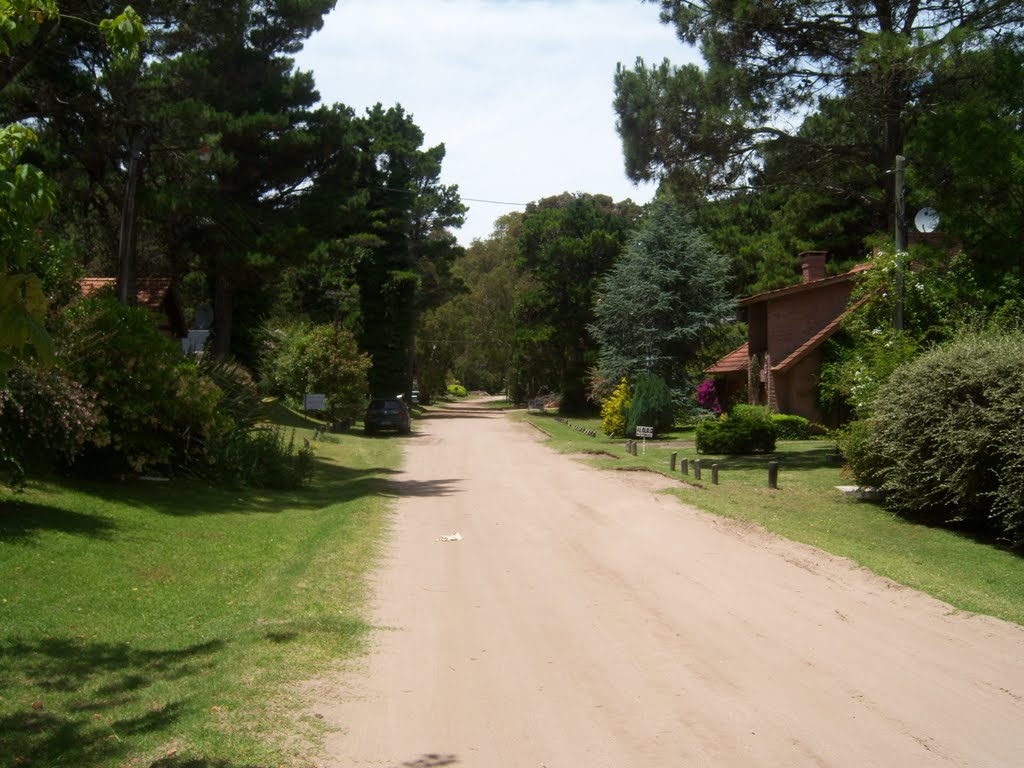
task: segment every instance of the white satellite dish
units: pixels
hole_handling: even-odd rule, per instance
[[[931,207],[926,207],[919,210],[916,215],[914,221],[914,225],[918,232],[925,233],[934,232],[939,225],[941,218],[937,210]]]

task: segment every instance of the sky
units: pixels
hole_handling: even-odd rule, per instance
[[[312,71],[324,104],[343,103],[360,113],[378,102],[387,107],[399,103],[425,133],[425,148],[444,143],[446,151],[441,180],[446,184],[457,184],[464,203],[469,206],[465,225],[456,233],[462,245],[490,236],[496,218],[534,201],[564,192],[585,192],[645,203],[654,195],[653,184],[635,186],[625,176],[620,140],[615,129],[613,78],[618,62],[631,68],[639,55],[648,65],[669,58],[675,65],[700,61],[697,53],[677,40],[673,28],[659,23],[659,5],[632,0],[341,0],[296,58],[298,68]]]

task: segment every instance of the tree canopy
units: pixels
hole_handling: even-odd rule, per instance
[[[673,67],[667,61],[649,68],[640,60],[632,71],[620,66],[616,76],[616,106],[629,176],[635,179],[665,178],[680,188],[712,193],[731,188],[759,170],[768,148],[799,147],[804,161],[817,155],[856,158],[884,171],[892,168],[895,156],[902,151],[909,124],[932,107],[938,95],[931,75],[936,63],[952,53],[985,48],[1000,35],[1020,35],[1024,9],[1016,0],[977,0],[967,3],[901,1],[886,3],[799,1],[750,3],[733,0],[647,0],[662,4],[661,20],[674,26],[682,42],[699,45],[706,66]],[[840,98],[872,128],[869,140],[846,142],[837,137],[812,137],[800,132],[805,117],[818,111],[823,101]]]
[[[633,380],[643,371],[658,373],[671,387],[681,388],[687,385],[686,365],[705,338],[732,315],[733,304],[726,290],[728,260],[713,248],[706,238],[693,224],[692,218],[669,200],[662,198],[653,202],[619,258],[599,283],[595,293],[594,320],[590,330],[600,349],[595,388],[605,394],[624,377]]]
[[[549,387],[561,395],[563,407],[569,411],[586,407],[587,371],[596,361],[597,347],[588,330],[593,320],[593,298],[598,282],[618,256],[639,214],[640,208],[630,201],[615,203],[608,196],[584,194],[566,195],[544,199],[528,207],[515,234],[519,254],[517,265],[525,280],[516,307],[517,335],[514,389],[522,396],[532,396]]]
[[[1005,242],[1019,243],[1021,217],[1014,196],[1022,178],[1016,158],[1024,101],[1021,97],[1024,6],[1010,0],[976,0],[969,2],[828,3],[804,0],[773,2],[647,0],[660,3],[662,22],[674,26],[681,42],[699,46],[704,66],[636,63],[633,69],[619,65],[615,79],[615,105],[628,176],[636,180],[660,179],[678,197],[702,206],[699,217],[717,243],[737,255],[736,282],[746,291],[782,286],[793,279],[796,254],[809,247],[829,249],[838,268],[863,257],[865,239],[876,232],[894,232],[893,173],[896,155],[908,157],[907,201],[910,206],[942,204],[966,246],[1006,251]],[[998,256],[1001,266],[1012,260]]]

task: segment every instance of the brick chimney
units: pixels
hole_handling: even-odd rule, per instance
[[[825,271],[825,262],[828,251],[805,251],[800,254],[802,266],[803,283],[807,283],[822,279],[826,276]]]

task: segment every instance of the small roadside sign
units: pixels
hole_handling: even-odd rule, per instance
[[[305,394],[303,397],[303,409],[309,411],[322,411],[326,410],[326,399],[324,394]]]
[[[643,438],[654,438],[654,427],[650,426],[636,426],[636,436]]]

